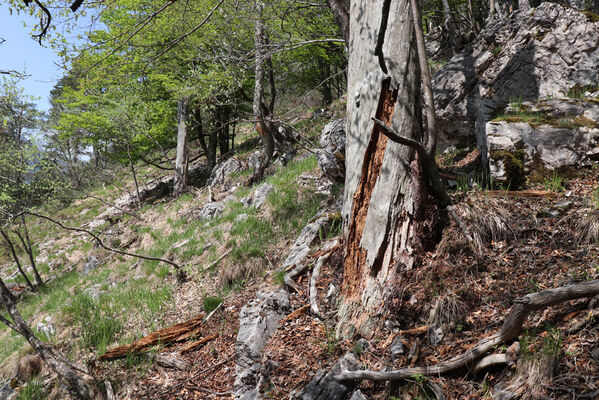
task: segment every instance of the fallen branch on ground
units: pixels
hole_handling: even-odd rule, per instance
[[[178,354],[184,354],[198,348],[209,341],[214,339],[219,336],[216,334],[211,336],[205,337],[186,346],[178,352],[180,353]]]
[[[521,297],[514,300],[514,305],[505,320],[501,330],[497,333],[480,341],[474,346],[462,354],[451,359],[433,366],[405,368],[394,371],[382,372],[365,370],[344,372],[335,376],[337,381],[359,380],[366,379],[376,381],[395,381],[407,379],[415,375],[424,375],[429,376],[446,374],[468,366],[477,359],[495,347],[516,338],[519,334],[526,318],[530,312],[538,310],[567,301],[581,298],[592,297],[599,294],[599,280],[595,280],[546,290]]]

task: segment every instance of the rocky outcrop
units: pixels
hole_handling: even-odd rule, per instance
[[[322,148],[316,151],[316,155],[319,167],[323,173],[330,181],[334,182],[343,183],[345,178],[345,120],[336,120],[327,124],[323,129],[320,140]]]
[[[245,167],[237,158],[231,157],[225,161],[215,166],[212,171],[207,183],[207,186],[211,187],[214,186],[224,184],[227,179],[232,173],[244,171]]]
[[[520,186],[530,177],[543,177],[549,171],[577,168],[591,165],[591,162],[599,160],[599,103],[583,100],[556,99],[537,102],[525,102],[509,106],[501,117],[487,123],[486,128],[486,137],[488,148],[489,171],[496,182],[507,183],[512,189]]]
[[[434,76],[433,83],[441,140],[453,144],[476,141],[486,165],[487,146],[486,123],[512,100],[527,101],[543,99],[547,97],[560,97],[582,88],[597,87],[599,83],[599,16],[553,3],[542,3],[539,7],[524,11],[516,11],[508,18],[490,22],[477,38],[473,44],[454,57]]]
[[[241,199],[241,201],[244,207],[248,207],[252,206],[256,208],[256,209],[260,209],[265,202],[268,196],[275,188],[270,184],[266,183],[261,185],[251,194]]]
[[[261,363],[262,351],[271,336],[277,328],[279,320],[285,316],[289,310],[290,306],[288,294],[284,288],[273,291],[259,292],[254,299],[241,309],[239,320],[239,329],[235,349],[237,361],[234,387],[235,399],[253,400],[258,398],[258,389],[262,367]]]
[[[88,228],[94,229],[103,225],[108,222],[113,222],[126,213],[136,208],[137,204],[137,193],[134,191],[123,196],[118,199],[102,213],[87,225]],[[174,178],[174,173],[151,181],[139,188],[139,196],[142,203],[155,200],[165,196],[173,192]],[[205,165],[193,166],[190,165],[188,171],[188,178],[189,182],[193,182],[202,181],[202,177],[205,179],[209,171]]]

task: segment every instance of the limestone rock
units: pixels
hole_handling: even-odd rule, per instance
[[[198,214],[198,218],[203,219],[211,219],[216,217],[222,213],[224,209],[224,202],[209,202],[204,205]]]
[[[290,307],[288,293],[283,287],[275,291],[266,291],[257,293],[256,298],[241,309],[239,319],[239,328],[235,350],[237,359],[236,372],[236,377],[234,385],[235,398],[247,400],[258,398],[258,387],[260,376],[262,351],[271,336],[278,326],[278,321],[286,315]]]
[[[354,392],[350,398],[350,400],[368,400],[366,396],[362,394],[363,393],[359,390],[358,390]]]
[[[212,171],[209,180],[208,178],[207,186],[213,187],[214,186],[224,184],[227,178],[233,173],[243,171],[245,168],[243,164],[233,156],[225,161],[215,166]]]
[[[345,120],[337,120],[329,123],[324,127],[320,140],[322,148],[316,151],[317,160],[320,168],[325,176],[331,181],[336,182],[343,183],[345,176]]]
[[[597,87],[599,80],[596,67],[599,63],[599,23],[581,11],[554,3],[542,3],[538,8],[516,11],[510,17],[491,22],[479,35],[473,44],[452,58],[432,79],[441,140],[448,143],[477,142],[485,164],[488,151],[486,140],[486,124],[494,113],[516,99],[527,101],[563,96],[576,87]]]
[[[245,206],[243,207],[248,207],[253,206],[258,209],[262,207],[268,196],[275,188],[271,185],[266,183],[259,186],[253,193],[246,197],[242,198],[241,202]]]
[[[19,393],[12,388],[9,382],[2,384],[0,384],[0,400],[13,400],[18,398]]]
[[[344,371],[352,371],[361,369],[361,365],[352,353],[347,353],[334,365],[330,371],[319,371],[310,383],[303,388],[299,393],[291,396],[290,398],[296,400],[340,400],[345,398],[355,387],[358,382],[348,382],[340,383],[335,380],[334,376]]]
[[[92,271],[96,269],[100,264],[99,260],[94,256],[89,254],[88,259],[84,264],[83,266],[82,273],[83,275],[87,275]]]
[[[499,120],[486,123],[486,141],[488,145],[487,155],[491,175],[495,181],[509,184],[514,189],[526,181],[526,175],[540,169],[551,171],[558,169],[590,166],[592,161],[599,159],[599,105],[582,100],[561,99],[541,102],[525,102],[521,105],[529,119],[525,121],[515,113]],[[508,106],[507,113],[515,112]]]
[[[297,265],[303,262],[310,252],[310,247],[318,237],[321,228],[330,221],[330,216],[327,214],[318,218],[314,221],[306,225],[292,246],[289,254],[281,267],[286,269]]]

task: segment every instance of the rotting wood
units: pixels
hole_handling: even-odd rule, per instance
[[[388,137],[384,133],[383,127],[390,124],[394,113],[397,96],[397,90],[391,89],[390,79],[385,79],[382,84],[380,96],[376,114],[382,125],[374,124],[371,136],[364,154],[360,178],[353,195],[353,202],[351,214],[353,221],[349,224],[346,242],[346,254],[344,262],[344,295],[350,298],[358,296],[362,289],[364,273],[363,268],[368,264],[366,251],[360,245],[373,192],[382,168]]]
[[[429,326],[427,325],[423,325],[425,326],[422,326],[406,330],[403,330],[399,331],[399,335],[416,336],[427,333],[428,332]]]
[[[310,308],[310,304],[307,304],[295,310],[286,316],[281,320],[281,322],[285,322],[290,321],[295,319],[301,315],[305,314]]]
[[[156,345],[164,345],[173,342],[192,331],[194,331],[204,323],[204,315],[203,313],[190,320],[174,325],[170,327],[158,330],[129,345],[120,346],[108,351],[97,359],[100,361],[110,361],[123,358],[130,354],[136,354],[147,350]]]
[[[366,370],[358,371],[350,371],[339,374],[334,378],[340,381],[357,380],[366,379],[376,381],[393,381],[404,380],[414,375],[443,375],[457,370],[466,367],[495,347],[516,338],[519,334],[526,318],[530,312],[566,301],[582,298],[592,297],[599,294],[599,280],[590,281],[542,291],[524,296],[514,300],[514,305],[505,320],[501,330],[497,333],[482,340],[465,352],[447,361],[432,366],[404,368],[395,371],[383,372]]]
[[[506,354],[492,354],[483,358],[478,362],[476,364],[473,369],[474,374],[477,374],[484,370],[489,368],[507,364],[508,363],[508,359]]]
[[[197,341],[193,342],[189,344],[179,351],[179,354],[184,354],[189,352],[195,350],[204,344],[218,337],[218,334],[216,334],[211,336],[205,337]]]

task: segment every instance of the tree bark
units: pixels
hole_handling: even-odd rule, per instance
[[[414,140],[421,140],[419,76],[414,28],[409,0],[395,0],[390,4],[384,38],[378,39],[379,28],[383,26],[381,12],[385,0],[352,0],[351,15],[348,81],[346,175],[343,211],[345,247],[344,278],[337,336],[350,337],[358,333],[368,338],[382,318],[384,299],[392,294],[398,271],[413,268],[419,221],[425,215],[419,211],[424,200],[421,168],[413,148],[388,140],[381,127],[370,119],[375,117],[394,130]],[[372,51],[382,39],[379,56]],[[388,74],[383,72],[382,65],[386,66]]]
[[[255,127],[260,136],[264,146],[264,152],[260,167],[254,174],[253,181],[258,180],[261,178],[265,169],[271,161],[274,151],[274,140],[271,129],[270,123],[266,120],[264,98],[265,64],[266,57],[264,43],[265,45],[264,20],[263,10],[264,6],[261,0],[255,2],[255,55],[255,83],[253,101],[253,114],[256,121]]]
[[[189,114],[188,101],[190,100],[186,97],[182,97],[178,102],[178,120],[177,141],[177,145],[175,166],[174,195],[176,197],[180,196],[184,191],[186,189],[188,176],[188,130],[187,125]]]
[[[342,35],[347,45],[349,45],[350,33],[350,21],[349,8],[345,0],[327,0],[327,3],[332,12],[335,19],[340,29]]]
[[[18,270],[21,275],[24,279],[28,287],[33,291],[37,290],[28,277],[23,269],[13,244],[9,236],[4,230],[0,229],[0,234],[3,238],[9,248],[9,249],[16,264]]]

